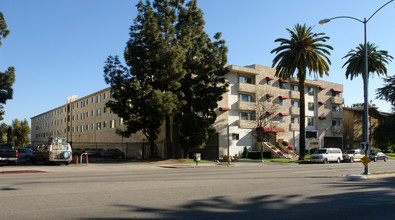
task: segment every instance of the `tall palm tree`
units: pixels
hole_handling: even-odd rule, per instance
[[[392,107],[392,112],[395,112],[395,75],[387,78],[384,78],[384,87],[376,89],[376,98],[390,102],[390,103]]]
[[[280,46],[272,50],[271,53],[275,53],[277,54],[273,61],[272,67],[276,68],[275,76],[284,79],[288,79],[294,76],[295,72],[297,71],[296,76],[299,81],[300,103],[300,139],[299,137],[300,160],[304,160],[305,154],[306,135],[305,132],[305,82],[307,69],[310,76],[313,72],[315,77],[322,77],[324,74],[328,76],[329,66],[331,63],[327,55],[330,55],[329,50],[333,50],[332,46],[323,43],[330,39],[323,33],[313,33],[312,31],[313,27],[304,25],[296,24],[292,30],[286,29],[289,32],[291,39],[278,38],[274,42],[280,42]]]
[[[387,76],[387,70],[386,66],[393,58],[387,51],[383,50],[378,50],[376,45],[373,43],[367,42],[368,64],[368,73],[367,75],[369,79],[370,73],[376,72],[378,76],[383,75]],[[343,67],[347,66],[345,75],[347,80],[350,76],[350,80],[362,74],[363,81],[365,81],[365,74],[363,74],[365,70],[365,44],[359,44],[359,46],[354,49],[351,49],[347,55],[342,58],[348,58],[348,60],[344,63]],[[365,133],[366,129],[363,129],[363,137],[365,137]],[[368,89],[364,88],[364,92]],[[364,82],[364,87],[366,85]],[[368,125],[363,125],[364,127]]]
[[[382,50],[377,50],[378,46],[373,43],[367,42],[368,54],[368,78],[370,73],[376,72],[378,76],[383,75],[387,76],[387,72],[386,65],[394,58],[388,54],[388,51]],[[352,78],[358,77],[361,73],[364,81],[364,74],[362,74],[364,71],[365,56],[364,58],[365,48],[364,44],[359,44],[359,46],[354,49],[351,49],[347,55],[343,57],[343,59],[348,58],[348,60],[344,63],[343,67],[347,66],[345,75],[347,80],[350,76],[350,80],[354,79]]]

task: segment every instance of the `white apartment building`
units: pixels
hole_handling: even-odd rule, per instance
[[[275,69],[259,65],[253,65],[244,67],[233,65],[229,65],[229,72],[226,76],[230,86],[223,96],[223,100],[218,103],[216,127],[218,132],[214,137],[210,138],[205,154],[210,154],[208,158],[217,158],[222,155],[228,155],[228,148],[231,155],[241,154],[245,145],[251,150],[256,150],[257,144],[255,130],[258,125],[257,120],[257,114],[265,118],[264,130],[274,144],[281,139],[286,139],[298,149],[299,129],[299,98],[298,83],[297,79],[280,80],[274,76]],[[33,145],[45,141],[50,137],[54,136],[66,139],[68,142],[93,143],[141,143],[146,142],[145,137],[140,132],[128,138],[122,138],[115,133],[116,128],[123,127],[123,120],[104,106],[110,98],[110,87],[80,98],[70,97],[65,104],[31,118],[31,137]],[[342,110],[343,100],[342,95],[343,85],[319,80],[306,80],[305,98],[306,102],[306,144],[313,138],[318,140],[320,147],[341,147],[343,134],[343,120],[344,114]],[[158,152],[160,156],[164,158],[168,157],[168,151],[164,148],[164,128],[157,143],[159,147]]]

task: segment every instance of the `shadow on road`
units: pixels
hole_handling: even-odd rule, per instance
[[[150,216],[156,216],[155,219],[373,219],[395,219],[395,178],[387,178],[385,179],[375,180],[353,181],[345,179],[343,181],[326,183],[328,189],[319,196],[310,196],[294,194],[285,196],[271,195],[262,195],[236,201],[229,196],[222,196],[201,200],[196,200],[186,204],[175,207],[171,209],[160,209],[149,207],[141,207],[125,204],[117,204],[113,206],[124,208],[130,212],[130,216],[145,216],[146,213]],[[334,188],[344,188],[350,192],[332,195],[330,190]],[[156,198],[153,194],[152,199]]]

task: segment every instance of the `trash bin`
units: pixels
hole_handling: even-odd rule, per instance
[[[198,164],[198,163],[201,159],[201,153],[194,153],[194,160],[196,163],[196,167]]]

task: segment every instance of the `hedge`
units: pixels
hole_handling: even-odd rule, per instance
[[[248,154],[247,158],[252,159],[261,159],[261,152],[259,151],[249,151]],[[271,152],[267,151],[268,152],[263,152],[263,158],[271,158]]]

